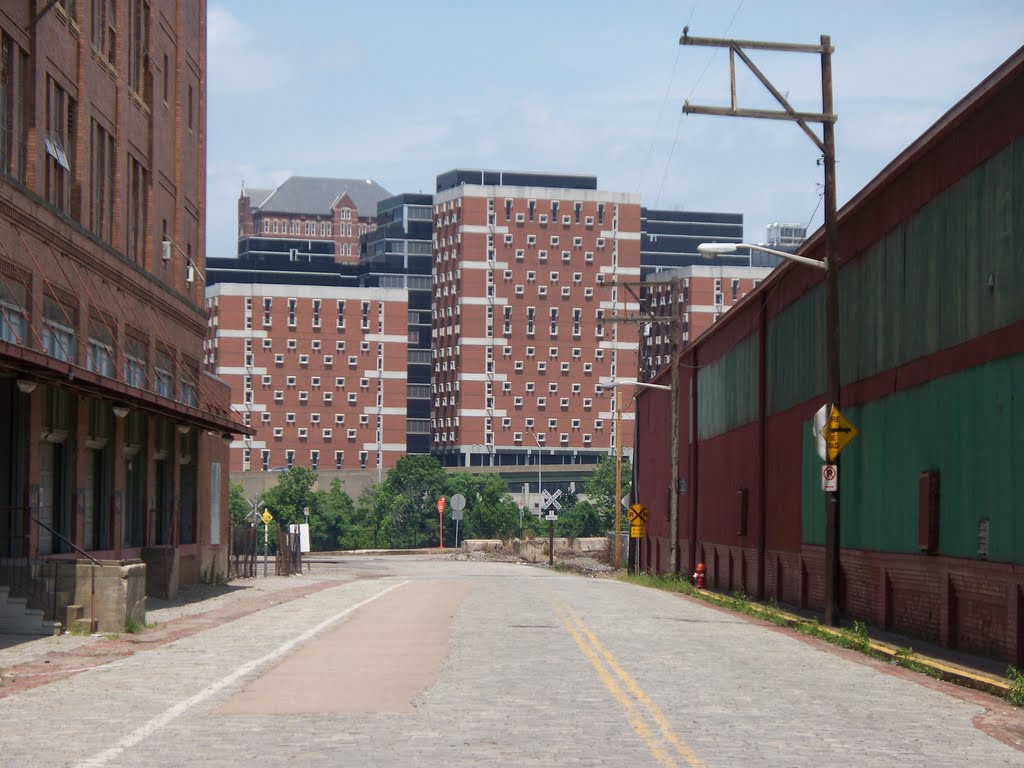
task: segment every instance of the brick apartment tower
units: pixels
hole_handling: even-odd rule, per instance
[[[638,309],[619,282],[640,280],[640,210],[639,195],[597,191],[595,177],[459,170],[440,175],[434,202],[433,450],[447,466],[532,464],[539,449],[542,463],[591,464],[614,448],[614,397],[602,384],[637,375],[637,332],[635,326],[615,323],[612,315]],[[632,447],[632,412],[626,408],[619,437],[625,450]]]
[[[363,288],[295,282],[281,285],[224,281],[207,288],[213,337],[208,358],[219,376],[231,386],[233,405],[256,432],[232,443],[231,472],[266,471],[298,464],[318,470],[389,469],[406,451],[406,405],[408,293],[405,289]]]
[[[241,421],[229,409],[227,388],[203,371],[201,363],[207,324],[200,279],[205,263],[206,3],[165,0],[60,0],[56,2],[4,2],[0,9],[0,445],[0,556],[44,561],[69,570],[58,578],[75,580],[72,546],[117,563],[109,571],[130,585],[118,588],[122,603],[98,607],[97,619],[105,631],[121,629],[126,613],[138,613],[130,595],[166,595],[206,574],[226,574],[227,496],[226,438],[242,430]],[[79,585],[63,584],[46,608],[74,598]],[[134,591],[141,572],[146,590]]]

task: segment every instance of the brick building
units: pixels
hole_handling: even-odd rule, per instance
[[[265,471],[297,464],[317,469],[388,469],[406,452],[406,389],[408,293],[403,289],[345,287],[297,281],[283,285],[221,281],[206,289],[213,332],[207,361],[231,388],[233,404],[256,433],[233,443],[231,472]]]
[[[543,463],[591,464],[614,447],[612,396],[600,385],[637,375],[636,329],[613,322],[614,314],[637,309],[618,282],[640,279],[640,208],[638,195],[597,191],[596,178],[459,169],[438,176],[434,202],[433,449],[446,465],[510,465],[530,463],[535,451]],[[626,448],[632,445],[632,426],[622,429],[621,442]]]
[[[292,177],[274,189],[242,189],[238,203],[239,255],[266,253],[288,253],[293,261],[324,254],[330,255],[340,264],[356,265],[360,260],[360,238],[375,228],[378,202],[391,195],[373,180],[337,178]]]
[[[721,316],[764,280],[773,269],[769,267],[695,265],[676,269],[664,270],[653,274],[648,278],[644,293],[645,315],[661,318],[672,318],[674,306],[680,323],[678,341],[684,347],[719,320]],[[670,322],[652,322],[644,327],[642,340],[643,378],[650,379],[669,364],[671,359],[672,328]]]
[[[227,389],[204,371],[201,363],[207,323],[199,284],[188,279],[203,270],[205,162],[205,1],[186,8],[169,0],[85,4],[65,0],[55,3],[5,3],[0,10],[0,432],[5,460],[0,463],[0,556],[10,559],[11,587],[43,602],[64,621],[63,604],[79,595],[77,552],[116,562],[100,568],[101,577],[126,581],[117,605],[96,606],[105,630],[120,630],[126,614],[138,613],[143,594],[167,594],[205,574],[225,574],[227,522],[226,437],[243,428],[229,407]],[[44,570],[52,576],[43,583],[32,578]]]

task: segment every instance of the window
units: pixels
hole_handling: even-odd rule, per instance
[[[44,139],[46,157],[45,168],[45,185],[46,199],[55,207],[65,213],[70,213],[71,171],[74,161],[72,140],[76,132],[76,103],[53,78],[47,77],[46,104],[46,119]]]
[[[570,364],[567,362],[562,362],[560,365],[560,372],[564,373],[568,373],[570,369]]]
[[[358,396],[356,392],[350,392],[347,396],[347,400],[349,404],[354,404],[357,402]]]
[[[144,100],[149,104],[150,99],[145,87],[149,70],[149,42],[150,10],[149,3],[142,0],[128,0],[128,85],[129,89],[143,96]],[[192,122],[190,114],[189,126],[191,130]]]
[[[528,381],[525,385],[525,390],[528,394],[534,392],[535,388],[535,382]]]
[[[348,361],[348,365],[353,368],[357,367],[358,363],[358,358],[355,356],[349,356]]]
[[[288,376],[286,379],[286,385],[290,388],[296,386],[297,381],[296,376]]]
[[[290,424],[294,424],[296,421],[296,415],[293,411],[289,413],[286,413],[286,417],[285,419],[286,423]]]
[[[305,354],[301,354],[299,358],[299,363],[303,366],[308,366],[309,360],[309,355]]]
[[[341,469],[343,465],[344,461],[344,451],[335,451],[334,455],[335,457],[335,465],[336,469]]]
[[[330,404],[333,400],[333,393],[329,391],[325,391],[323,394],[323,402],[326,404]]]
[[[349,428],[347,431],[347,439],[351,440],[355,440],[357,436],[357,430],[354,428]]]
[[[514,407],[517,408],[521,408],[523,405],[523,397],[519,396],[515,396],[517,397],[514,397]]]
[[[523,361],[515,361],[514,364],[514,371],[517,372],[522,372],[523,370]]]
[[[345,340],[338,340],[336,343],[336,351],[341,352],[345,351]]]
[[[109,243],[112,238],[112,225],[115,183],[114,171],[115,163],[115,149],[113,136],[95,121],[93,121],[91,143],[92,201],[90,227],[97,237]],[[4,106],[0,105],[0,111]]]
[[[87,369],[112,378],[116,376],[116,370],[114,360],[114,336],[110,326],[114,325],[95,318],[90,318],[89,323],[87,353]],[[3,303],[4,286],[0,283],[0,324],[3,328],[0,334],[5,340],[14,341],[8,338],[6,308]]]
[[[593,369],[593,364],[588,362],[584,363],[584,373],[587,374],[591,373]]]
[[[558,420],[555,418],[550,418],[548,421],[548,428],[553,430],[558,428]]]
[[[262,341],[262,349],[267,350],[272,349],[272,338],[263,338]]]
[[[172,358],[168,352],[161,350],[157,350],[154,368],[154,391],[159,395],[169,398],[173,398],[174,394],[174,367]],[[251,390],[251,381],[249,381],[250,386],[246,388]],[[251,391],[249,396],[251,399]]]
[[[271,414],[265,411],[260,413],[260,420],[262,424],[269,424],[271,420]]]
[[[283,438],[283,427],[274,427],[273,430],[273,438]]]
[[[548,293],[548,288],[544,285],[538,285],[538,297],[546,297]]]
[[[274,355],[274,361],[276,365],[283,365],[284,361],[284,355],[279,353]]]
[[[94,0],[92,12],[92,45],[102,57],[112,64],[116,63],[116,10],[114,6],[114,0]]]
[[[368,425],[369,419],[369,418],[368,414],[360,414],[359,421],[360,425]]]
[[[528,417],[524,419],[524,424],[527,429],[533,429],[535,422],[534,418]]]
[[[560,408],[564,409],[568,408],[569,404],[569,399],[564,397],[560,399]]]
[[[345,413],[335,413],[335,424],[339,425],[344,423],[345,419]]]
[[[275,390],[273,394],[274,401],[279,403],[283,402],[283,391],[279,390]]]
[[[559,245],[560,239],[559,241],[559,236],[553,234],[550,238],[550,243],[552,247],[556,247]]]
[[[299,391],[298,396],[300,403],[308,403],[308,391]]]
[[[124,349],[123,377],[126,383],[131,386],[142,388],[146,387],[147,352],[148,342],[140,338],[128,335]]]
[[[538,262],[546,262],[548,255],[548,251],[544,249],[538,250]]]
[[[517,249],[515,252],[515,257],[518,262],[524,260],[525,254],[524,249]]]
[[[148,174],[141,163],[129,153],[128,157],[127,196],[125,202],[127,210],[127,239],[126,256],[137,264],[142,264],[145,256],[145,247],[148,234],[148,206],[147,202]],[[191,253],[189,244],[187,254]]]
[[[288,339],[286,345],[287,349],[293,350],[297,349],[297,339]]]
[[[304,427],[298,429],[298,438],[303,440],[307,438],[308,430]]]

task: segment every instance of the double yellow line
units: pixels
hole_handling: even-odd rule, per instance
[[[606,687],[625,712],[628,722],[658,762],[667,768],[678,768],[677,755],[691,768],[703,768],[704,764],[684,741],[674,733],[670,723],[657,705],[615,659],[571,608],[555,605],[556,611],[583,654],[591,664]]]

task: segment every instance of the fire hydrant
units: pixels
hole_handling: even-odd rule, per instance
[[[696,570],[693,574],[693,577],[696,588],[703,589],[706,587],[706,582],[705,563],[697,563]]]

